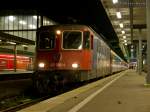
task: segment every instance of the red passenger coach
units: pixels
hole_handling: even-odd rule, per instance
[[[13,71],[14,69],[14,55],[12,54],[0,54],[0,71]],[[25,56],[17,55],[16,58],[16,70],[19,71],[24,71],[28,70],[29,65],[31,64],[30,59],[29,57]]]
[[[37,33],[36,50],[35,72],[33,80],[36,88],[37,88],[40,93],[43,93],[51,89],[55,86],[59,85],[63,85],[66,83],[79,82],[88,80],[100,77],[111,73],[111,51],[108,45],[104,42],[100,36],[93,31],[90,27],[83,25],[55,25],[51,26],[42,26],[42,27],[38,29]]]

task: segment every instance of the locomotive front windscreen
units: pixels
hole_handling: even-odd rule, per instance
[[[63,34],[63,48],[66,49],[75,49],[79,50],[82,49],[82,32],[78,31],[64,31]]]
[[[39,43],[38,44],[40,49],[53,49],[55,46],[55,33],[53,32],[41,32],[39,38]]]

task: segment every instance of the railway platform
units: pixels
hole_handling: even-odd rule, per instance
[[[145,78],[146,74],[144,72],[140,75],[137,74],[135,70],[133,70],[129,69],[129,70],[124,71],[98,81],[89,84],[73,90],[55,97],[46,100],[38,103],[34,105],[23,109],[18,111],[19,112],[149,112],[150,110],[150,87],[144,85],[145,83]]]
[[[31,78],[31,77],[33,73],[33,71],[15,71],[17,72],[11,71],[1,71],[0,74],[0,81],[7,80],[19,79],[30,78]]]
[[[33,73],[33,71],[15,71],[17,72],[11,71],[1,71],[0,74],[1,75],[14,74],[18,74],[29,73]]]

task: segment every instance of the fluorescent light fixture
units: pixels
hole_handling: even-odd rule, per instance
[[[37,19],[37,16],[33,16],[34,19]]]
[[[131,44],[131,48],[134,48],[133,44],[132,46]]]
[[[121,30],[122,34],[126,34],[125,33],[124,29],[122,32]]]
[[[29,27],[35,29],[37,27],[34,25],[30,24]]]
[[[20,19],[19,23],[24,25],[27,24],[25,21],[21,20]]]
[[[113,4],[119,3],[118,2],[118,0],[112,0]]]
[[[144,48],[146,46],[143,45],[142,47]]]
[[[143,60],[143,64],[146,64],[146,60]]]
[[[9,21],[14,21],[15,19],[15,17],[13,16],[8,16]]]
[[[124,40],[124,42],[127,42],[127,40]]]
[[[121,13],[122,12],[116,12],[116,15],[118,19],[122,18]]]
[[[123,23],[118,24],[120,25],[120,28],[123,28]]]
[[[6,42],[13,45],[17,44],[14,42]]]
[[[131,52],[135,51],[133,50],[135,49],[130,49]]]
[[[44,21],[45,24],[50,24],[50,21]]]
[[[24,47],[29,47],[26,45],[21,45]]]
[[[126,39],[126,36],[123,36],[123,39]]]

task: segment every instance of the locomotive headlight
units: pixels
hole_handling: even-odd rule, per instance
[[[72,68],[78,68],[80,66],[76,63],[73,63],[72,66]]]
[[[61,33],[60,29],[59,31],[58,29],[56,32],[57,35],[60,35]]]
[[[45,64],[42,62],[37,65],[41,68],[44,68]]]

